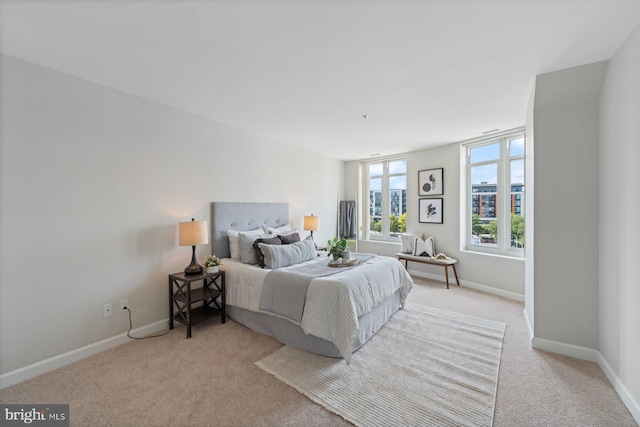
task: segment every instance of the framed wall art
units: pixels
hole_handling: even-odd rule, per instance
[[[418,172],[419,187],[419,196],[444,195],[443,168],[433,169],[423,170]]]
[[[443,198],[430,198],[428,199],[419,199],[419,223],[426,223],[443,224]]]

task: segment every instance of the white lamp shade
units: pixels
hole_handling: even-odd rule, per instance
[[[304,230],[307,231],[315,231],[319,230],[319,218],[320,217],[311,215],[312,216],[305,216],[304,219]]]
[[[208,234],[207,221],[193,221],[187,222],[179,222],[179,246],[193,246],[207,244],[208,242]]]

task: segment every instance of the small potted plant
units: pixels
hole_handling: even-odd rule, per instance
[[[221,259],[214,255],[208,255],[205,259],[203,265],[206,269],[207,274],[208,273],[213,273],[218,272],[219,268],[219,266],[221,263]]]
[[[343,258],[347,249],[348,242],[346,238],[339,239],[335,238],[328,241],[329,255],[333,256],[333,261],[337,261]]]

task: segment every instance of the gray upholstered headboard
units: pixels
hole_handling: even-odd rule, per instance
[[[222,258],[226,258],[230,257],[229,245],[227,231],[231,229],[241,231],[246,231],[255,229],[265,225],[275,228],[282,226],[289,222],[289,207],[288,203],[251,203],[229,202],[211,202],[211,231],[212,253]]]

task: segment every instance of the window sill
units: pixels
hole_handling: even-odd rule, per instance
[[[369,244],[392,245],[402,245],[402,242],[399,238],[397,241],[383,240],[371,239],[367,239],[369,240],[361,240],[358,242],[362,243]]]
[[[459,252],[463,253],[482,256],[487,256],[496,258],[507,259],[505,260],[519,261],[523,262],[525,261],[525,257],[521,257],[501,254],[497,254],[485,252],[475,251],[470,250],[466,249],[463,249]]]

